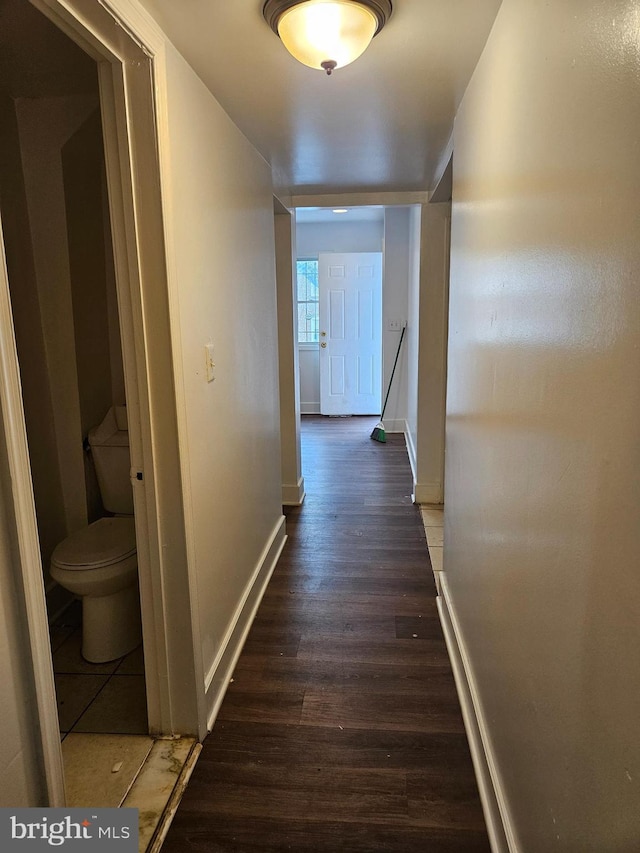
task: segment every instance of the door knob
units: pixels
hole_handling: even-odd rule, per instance
[[[327,343],[323,341],[320,345],[322,349],[327,347]]]

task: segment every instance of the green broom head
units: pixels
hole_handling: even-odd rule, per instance
[[[382,420],[376,424],[371,434],[371,438],[376,441],[383,443],[386,443],[386,435],[384,426]]]

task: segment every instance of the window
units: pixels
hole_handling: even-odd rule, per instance
[[[310,259],[299,259],[296,263],[298,320],[298,343],[317,343],[319,339],[319,302],[318,279],[318,261]]]

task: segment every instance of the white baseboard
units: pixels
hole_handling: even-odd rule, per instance
[[[414,481],[414,502],[419,504],[442,505],[443,492],[441,483],[418,483]]]
[[[385,419],[383,423],[384,423],[385,431],[387,433],[405,433],[405,425],[406,423],[404,419]]]
[[[438,587],[440,594],[437,599],[437,605],[453,670],[464,721],[490,842],[493,853],[519,853],[520,849],[497,767],[487,724],[453,604],[448,587],[446,573],[440,573]]]
[[[320,414],[320,401],[316,402],[301,402],[300,407],[301,414]]]
[[[417,455],[416,450],[411,433],[408,422],[405,420],[404,429],[405,438],[414,484],[417,480]]]
[[[417,504],[428,504],[441,505],[443,498],[443,483],[422,483],[418,482],[417,464],[417,452],[409,426],[408,422],[404,421],[404,431],[408,454],[413,477],[413,502]]]
[[[210,667],[205,680],[206,705],[208,730],[211,730],[229,683],[230,679],[271,576],[286,541],[285,517],[281,516],[275,526],[252,576],[246,587],[218,654]]]
[[[296,485],[286,484],[282,484],[282,506],[299,506],[303,503],[305,496],[304,478],[302,476]]]

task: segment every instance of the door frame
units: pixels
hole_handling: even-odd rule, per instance
[[[206,733],[202,671],[195,614],[191,599],[185,525],[175,376],[171,342],[171,307],[161,175],[166,149],[166,112],[165,39],[150,18],[127,0],[30,0],[42,12],[97,62],[127,400],[132,472],[139,472],[134,493],[149,725],[151,735],[185,734],[203,737]],[[48,805],[64,806],[64,776],[45,596],[19,371],[3,242],[0,248],[0,359],[2,422],[6,438],[18,548],[32,663]]]

